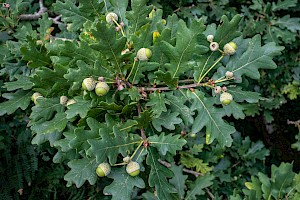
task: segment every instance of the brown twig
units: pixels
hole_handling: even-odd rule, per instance
[[[300,119],[296,121],[293,121],[287,120],[287,124],[292,124],[298,126],[300,126]]]
[[[204,174],[191,170],[187,169],[188,168],[183,168],[183,171],[190,174],[194,175],[196,177],[200,176],[204,176]],[[171,168],[172,164],[166,161],[160,160],[158,160],[161,164],[168,168]]]
[[[47,12],[47,8],[44,6],[44,2],[43,0],[39,0],[39,6],[40,8],[38,12],[34,14],[21,14],[19,17],[20,20],[36,20],[41,17],[43,13]]]

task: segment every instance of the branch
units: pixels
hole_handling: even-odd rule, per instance
[[[34,14],[21,14],[19,17],[20,20],[36,20],[41,17],[43,13],[47,12],[47,9],[44,5],[44,4],[43,0],[39,0],[39,6],[40,8],[38,12]]]
[[[142,90],[143,91],[167,91],[172,90],[168,87],[157,87],[159,88],[153,87],[139,87],[138,89]],[[186,89],[198,87],[204,86],[206,84],[200,83],[196,83],[192,84],[185,85],[179,86],[177,86],[177,89]]]
[[[204,174],[191,170],[187,169],[188,168],[183,168],[183,171],[190,174],[194,175],[196,177],[200,176],[204,176]],[[160,160],[161,159],[157,160],[163,165],[168,168],[171,168],[172,164],[166,161]]]
[[[146,137],[144,128],[141,128],[141,136],[144,141],[147,141],[147,137]],[[137,106],[138,116],[140,116],[141,110],[141,106],[139,100]]]
[[[298,126],[300,126],[300,119],[296,121],[293,121],[287,120],[287,124],[292,124]]]

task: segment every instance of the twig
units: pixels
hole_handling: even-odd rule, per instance
[[[44,13],[48,10],[47,9],[44,5],[44,4],[43,0],[39,0],[39,6],[40,8],[38,12],[34,14],[21,14],[19,17],[20,20],[35,20],[41,17],[43,13]]]
[[[300,126],[300,119],[296,121],[293,121],[287,120],[287,124],[292,124],[298,126]]]
[[[144,128],[141,128],[141,136],[144,141],[147,141],[147,137],[146,137]],[[140,116],[141,110],[141,106],[139,100],[137,106],[138,115]]]
[[[61,19],[62,15],[59,15],[54,18],[49,17],[48,19],[52,20],[54,24],[58,24],[56,25],[62,24],[59,20]]]
[[[158,88],[154,87],[139,87],[140,90],[145,91],[167,91],[172,90],[168,87],[156,87]],[[196,83],[192,84],[185,85],[179,86],[177,86],[177,89],[186,89],[191,88],[204,86],[204,84],[202,83]]]
[[[205,187],[206,191],[211,198],[211,199],[215,199],[215,196],[206,188]]]
[[[187,173],[189,173],[195,176],[196,177],[200,176],[204,176],[204,174],[191,170],[187,169],[188,168],[183,168],[183,171]],[[161,159],[157,160],[163,165],[168,168],[171,168],[172,164],[166,161],[160,160]]]

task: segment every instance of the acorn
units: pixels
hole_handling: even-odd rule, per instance
[[[152,34],[153,38],[153,42],[155,43],[157,39],[161,36],[159,32],[157,31],[153,32],[153,36]]]
[[[68,99],[68,97],[66,96],[61,96],[60,99],[60,104],[66,106]]]
[[[235,54],[237,47],[236,43],[232,42],[228,42],[230,43],[225,44],[223,48],[224,53],[227,55],[231,55]]]
[[[100,164],[99,164],[96,170],[97,175],[100,177],[104,177],[110,174],[111,170],[111,168],[109,164],[107,163],[102,163]]]
[[[31,99],[34,103],[36,106],[37,102],[36,100],[41,97],[43,97],[40,93],[36,92],[31,96]]]
[[[137,55],[136,57],[141,61],[147,61],[152,55],[152,53],[150,49],[146,48],[142,48],[138,50]]]
[[[225,77],[228,79],[233,78],[234,75],[233,72],[228,71],[225,73]]]
[[[219,48],[219,44],[216,42],[211,42],[210,45],[210,50],[213,51],[217,51]]]
[[[220,94],[222,90],[223,89],[219,86],[216,86],[214,89],[215,94]]]
[[[207,38],[208,43],[209,42],[213,42],[214,36],[212,35],[208,35]]]
[[[228,105],[232,102],[233,98],[231,94],[227,92],[223,92],[220,96],[220,100],[223,105]]]
[[[112,12],[111,12],[107,14],[106,17],[106,22],[110,24],[113,24],[114,22],[115,21],[113,20],[118,21],[118,17],[116,13]]]
[[[85,78],[82,83],[82,87],[84,90],[91,91],[95,89],[96,81],[92,78]]]
[[[131,162],[130,162],[127,164],[126,171],[130,176],[137,176],[140,172],[140,167],[139,163],[133,161]]]
[[[66,106],[68,106],[76,103],[77,102],[73,99],[71,99],[67,101]]]
[[[131,159],[130,160],[130,156],[127,156],[123,158],[123,162],[128,163],[129,163]]]
[[[98,96],[102,96],[106,95],[109,90],[109,87],[107,83],[105,82],[98,82],[95,88],[95,92]]]

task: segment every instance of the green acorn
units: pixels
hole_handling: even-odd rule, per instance
[[[228,105],[232,102],[233,98],[231,94],[227,92],[223,92],[220,96],[220,100],[223,105]]]
[[[111,168],[109,164],[107,163],[102,163],[100,164],[99,164],[96,170],[96,172],[99,177],[103,177],[109,175],[111,171]]]
[[[41,97],[43,97],[40,93],[36,92],[31,96],[31,99],[34,103],[36,106],[37,102],[36,100]]]
[[[112,12],[111,12],[107,14],[106,17],[106,22],[110,24],[113,24],[114,22],[115,21],[113,20],[118,21],[118,17],[116,13]]]
[[[152,55],[152,53],[150,49],[146,48],[142,48],[138,50],[137,55],[136,57],[141,61],[147,61]]]
[[[107,83],[105,82],[98,82],[95,88],[95,92],[98,96],[102,96],[106,95],[109,90],[109,87]]]
[[[94,90],[96,83],[96,81],[92,78],[85,78],[82,83],[82,88],[85,90],[90,91]]]
[[[140,167],[139,163],[135,162],[131,161],[133,162],[130,162],[127,164],[126,171],[130,176],[137,176],[140,172]]]
[[[235,53],[237,49],[237,47],[236,43],[232,42],[228,42],[230,43],[225,44],[223,48],[224,53],[227,55],[231,55],[235,54]]]

